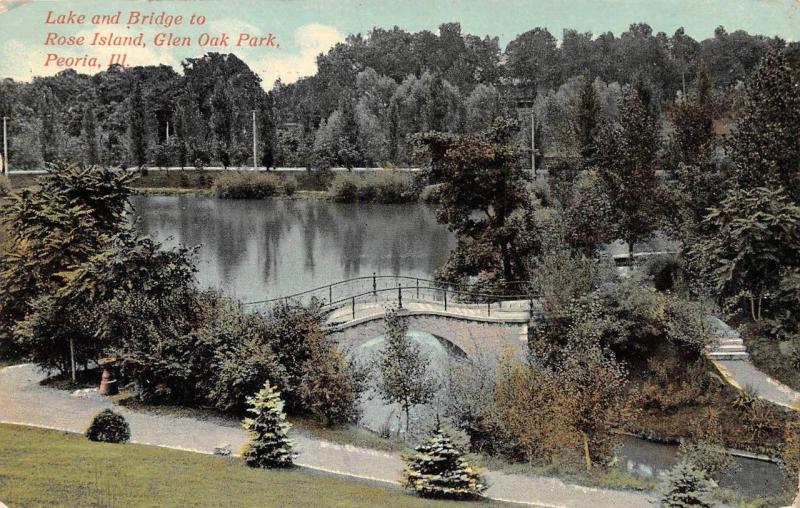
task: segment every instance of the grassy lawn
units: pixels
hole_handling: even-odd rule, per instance
[[[10,506],[204,506],[389,506],[410,507],[463,505],[463,502],[432,501],[413,496],[399,488],[337,477],[302,469],[283,471],[251,469],[238,459],[217,457],[140,445],[116,445],[90,442],[80,435],[16,426],[0,425],[0,500]]]

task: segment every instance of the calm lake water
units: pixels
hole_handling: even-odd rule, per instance
[[[423,204],[382,205],[374,204],[341,204],[312,200],[219,200],[212,197],[182,195],[178,196],[133,196],[132,203],[140,218],[139,230],[168,245],[200,246],[197,257],[199,282],[202,287],[222,289],[227,295],[246,301],[270,299],[354,277],[378,274],[428,278],[446,259],[455,242],[453,235],[437,223],[431,209]]]

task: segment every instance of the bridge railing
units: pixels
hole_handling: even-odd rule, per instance
[[[396,292],[398,287],[407,288],[400,291],[414,291],[426,296],[436,295],[443,299],[445,294],[449,293],[451,301],[461,300],[482,303],[514,299],[523,294],[526,299],[530,290],[529,282],[503,282],[489,283],[479,291],[474,290],[474,285],[457,282],[445,282],[417,277],[374,274],[370,276],[356,277],[281,297],[243,303],[244,306],[268,307],[281,302],[307,304],[313,299],[329,303],[343,301],[352,297],[391,290]]]
[[[339,313],[344,320],[357,319],[357,307],[367,304],[376,304],[394,302],[401,308],[406,304],[412,302],[438,303],[444,311],[456,312],[461,309],[465,315],[492,317],[507,311],[527,311],[530,318],[535,311],[534,299],[529,292],[505,292],[501,295],[495,292],[466,291],[439,285],[420,285],[420,279],[409,278],[414,280],[414,284],[406,286],[399,284],[395,287],[374,288],[370,290],[348,295],[331,301],[324,298],[316,298],[324,312],[332,313],[346,309],[350,312]],[[243,305],[258,305],[264,308],[277,304],[304,304],[301,299],[288,297],[248,303]],[[303,292],[303,298],[311,292]]]

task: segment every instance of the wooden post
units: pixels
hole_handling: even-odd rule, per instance
[[[373,295],[376,296],[376,274],[377,273],[373,272],[373,279],[372,283],[373,289]]]
[[[417,278],[416,281],[416,298],[419,299],[419,278]]]
[[[490,318],[491,314],[491,301],[488,301],[487,304],[487,314]]]
[[[446,312],[447,308],[447,290],[445,287],[444,292],[444,309]]]
[[[352,319],[355,320],[355,297],[352,297],[351,306],[352,304]]]
[[[403,309],[402,296],[402,287],[401,283],[398,283],[398,296],[399,308]]]

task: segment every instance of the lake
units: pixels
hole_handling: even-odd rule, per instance
[[[218,289],[245,302],[275,298],[350,278],[378,274],[428,278],[445,262],[450,251],[455,245],[455,238],[444,226],[437,224],[432,210],[425,204],[382,205],[378,204],[341,204],[315,200],[221,200],[206,196],[180,195],[176,196],[134,196],[131,201],[139,217],[138,230],[169,246],[200,246],[197,254],[198,280],[201,287]]]

